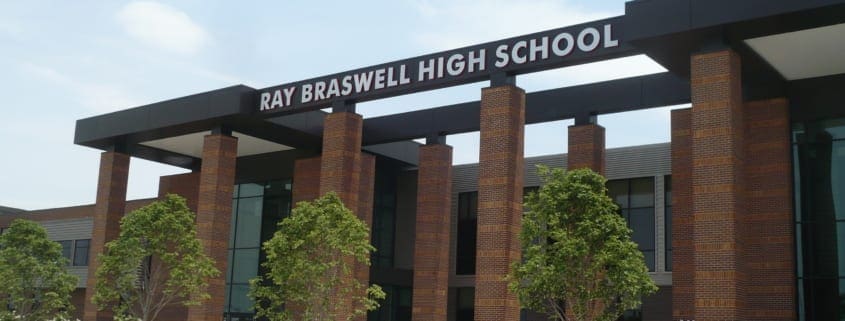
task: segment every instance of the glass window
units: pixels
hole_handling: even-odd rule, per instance
[[[381,171],[376,174],[376,179],[374,187],[373,219],[372,224],[371,244],[377,249],[371,256],[373,266],[386,267],[393,267],[394,263],[394,250],[397,208],[396,201],[397,196],[396,193],[397,178],[392,171]]]
[[[456,274],[461,275],[470,275],[475,274],[476,260],[477,216],[477,208],[478,196],[477,192],[466,192],[458,194],[458,206],[459,210],[458,217],[458,227],[456,257]]]
[[[264,184],[249,183],[245,184],[241,184],[238,197],[241,198],[254,197],[263,196],[265,188]]]
[[[236,320],[245,321],[254,319],[251,300],[247,296],[249,289],[248,281],[258,275],[263,252],[260,248],[262,242],[272,237],[280,220],[290,214],[291,188],[290,180],[279,180],[267,182],[239,184],[235,186],[229,241],[228,262],[228,268],[226,272],[226,283],[224,319],[229,321]]]
[[[672,271],[672,181],[671,176],[665,176],[664,181],[664,225],[665,223],[664,229],[665,253],[665,271]]]
[[[238,205],[235,240],[235,248],[260,247],[260,236],[262,209],[263,202],[262,198],[248,198],[239,200]]]
[[[66,260],[67,258],[67,263],[68,265],[72,264],[73,257],[72,256],[72,247],[73,241],[69,240],[68,240],[57,242],[61,245],[62,249],[62,255]]]
[[[464,288],[455,288],[456,292],[456,320],[474,320],[474,296],[475,288],[466,287]]]
[[[641,250],[655,250],[655,243],[654,212],[652,208],[638,208],[630,210],[629,227],[633,230],[632,238],[639,246]]]
[[[799,320],[845,320],[845,256],[845,198],[841,197],[845,194],[845,118],[793,124],[793,171],[794,186],[796,254],[798,283],[798,310]]]
[[[231,289],[230,312],[237,313],[249,313],[253,312],[253,302],[248,296],[250,286],[247,284],[232,284]]]
[[[655,231],[654,208],[654,179],[650,177],[607,181],[608,194],[619,207],[619,213],[626,221],[628,226],[632,231],[632,240],[637,243],[645,258],[646,264],[651,272],[655,270]]]
[[[257,276],[259,261],[259,249],[239,249],[234,251],[233,261],[230,261],[234,268],[233,269],[231,283],[248,283],[250,279],[254,278]]]
[[[608,193],[615,203],[621,208],[629,208],[628,197],[628,180],[614,180],[607,182]]]
[[[73,263],[74,266],[88,266],[89,249],[90,245],[90,240],[86,239],[84,240],[76,240],[75,245]]]

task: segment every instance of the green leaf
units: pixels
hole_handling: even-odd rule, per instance
[[[656,292],[657,287],[648,275],[643,256],[631,238],[631,233],[622,217],[617,214],[617,207],[607,195],[606,178],[588,169],[580,169],[569,171],[538,166],[538,173],[543,181],[541,188],[525,197],[525,207],[520,238],[523,249],[523,260],[512,265],[508,277],[510,290],[516,294],[522,307],[547,313],[552,319],[574,321],[586,320],[605,321],[616,320],[625,310],[640,306],[642,297]]]

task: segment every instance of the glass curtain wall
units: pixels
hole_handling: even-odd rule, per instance
[[[793,155],[796,247],[798,304],[799,320],[845,320],[845,118],[821,121],[793,124]]]
[[[609,195],[620,208],[620,213],[625,219],[629,227],[633,231],[632,240],[637,243],[645,258],[645,261],[649,271],[655,271],[655,241],[654,180],[651,176],[645,178],[625,179],[608,181],[607,186]]]
[[[266,259],[260,245],[265,241],[271,238],[279,221],[290,214],[291,202],[291,180],[277,180],[268,182],[239,184],[234,187],[231,225],[228,256],[229,266],[226,275],[224,321],[250,321],[254,319],[253,301],[248,298],[249,286],[249,280],[255,277],[260,273],[260,263]]]

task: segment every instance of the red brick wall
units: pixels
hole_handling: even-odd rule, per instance
[[[796,320],[796,302],[794,244],[794,232],[791,171],[791,151],[788,103],[787,99],[773,99],[746,103],[744,111],[745,119],[745,146],[747,154],[745,166],[747,213],[742,217],[745,228],[745,256],[749,279],[747,291],[747,309],[745,320]]]
[[[372,186],[374,179],[370,177],[366,179],[367,186],[363,187],[370,190],[362,190],[362,170],[365,171],[364,176],[372,176],[374,172],[374,158],[362,156],[361,146],[363,119],[361,115],[348,112],[338,112],[327,115],[324,121],[323,146],[321,157],[319,195],[324,195],[329,192],[335,192],[341,199],[346,207],[356,212],[359,217],[366,222],[372,222]],[[369,271],[356,265],[352,274],[360,281],[368,283]],[[338,298],[338,304],[347,307],[351,311],[352,307],[350,301],[344,298]],[[360,204],[359,199],[363,196],[370,199],[362,201],[369,204]],[[355,320],[364,320],[363,316]],[[369,210],[364,209],[369,206]]]
[[[365,153],[361,153],[360,171],[359,182],[357,215],[366,225],[372,231],[373,212],[375,175],[375,156]],[[354,277],[364,284],[369,284],[369,266],[364,264],[356,263]],[[366,315],[361,315],[355,320],[364,321],[367,319]]]
[[[691,65],[692,127],[692,193],[694,250],[693,255],[695,268],[694,287],[696,321],[719,320],[742,320],[745,306],[745,288],[747,280],[742,259],[742,229],[740,218],[744,214],[743,183],[742,175],[744,160],[742,100],[739,56],[735,52],[726,50],[692,56]]]
[[[97,200],[94,208],[92,237],[89,250],[93,259],[89,262],[87,289],[93,289],[95,284],[95,272],[99,264],[97,254],[102,253],[105,243],[114,239],[119,235],[119,221],[124,214],[126,206],[126,195],[130,158],[127,154],[112,152],[103,152],[101,156],[97,192]],[[86,297],[83,315],[85,321],[100,321],[111,320],[111,312],[97,311],[96,306],[90,301],[94,291],[86,291]]]
[[[507,290],[507,283],[504,279],[512,262],[520,260],[521,252],[518,235],[520,231],[522,210],[522,196],[524,168],[523,150],[524,146],[525,99],[524,90],[511,85],[482,88],[480,119],[480,141],[478,197],[478,220],[476,266],[475,321],[519,320],[519,309],[517,297]]]
[[[568,128],[568,142],[567,169],[589,168],[603,175],[605,174],[606,161],[605,154],[605,131],[604,127],[594,124],[589,124],[585,125],[573,125]]]
[[[232,208],[232,199],[235,175],[237,152],[237,138],[219,134],[206,135],[204,140],[201,169],[200,173],[197,218],[197,234],[203,245],[206,252],[216,263],[217,269],[221,272],[221,276],[209,280],[208,292],[212,298],[198,306],[191,307],[188,311],[188,320],[220,321],[222,317],[224,307],[225,275],[228,266],[227,254]]]
[[[692,189],[691,178],[692,174],[691,121],[691,109],[680,109],[671,111],[671,145],[672,179],[672,245],[672,316],[674,320],[691,319],[695,316],[694,293],[694,276],[695,270],[693,260],[694,247],[693,242]]]
[[[310,201],[319,197],[320,179],[320,175],[321,157],[311,157],[313,158],[297,159],[294,164],[294,170],[292,186],[292,201],[294,205],[299,202],[304,201]]]
[[[324,122],[323,147],[321,158],[320,181],[319,195],[323,195],[331,191],[337,193],[347,207],[351,209],[356,209],[358,205],[360,175],[362,127],[363,121],[362,116],[354,113],[344,112],[338,112],[327,115]]]
[[[164,176],[160,176],[158,197],[161,198],[170,193],[179,195],[185,198],[190,209],[195,213],[197,212],[200,178],[201,176],[199,172],[192,172],[190,173],[180,174]],[[163,321],[179,321],[187,319],[188,308],[178,304],[172,304],[160,312],[158,320]],[[225,280],[225,273],[221,273],[220,278]]]
[[[449,261],[452,171],[452,146],[440,144],[420,146],[417,192],[417,200],[414,253],[414,282],[412,312],[414,321],[445,321],[447,317]]]
[[[190,209],[196,214],[199,192],[200,172],[192,172],[190,173],[164,176],[160,176],[158,197],[161,198],[170,193],[179,195],[185,198]]]

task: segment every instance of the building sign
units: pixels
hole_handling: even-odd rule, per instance
[[[608,55],[623,55],[630,50],[620,45],[620,41],[614,33],[614,26],[618,17],[595,22],[552,30],[464,48],[389,63],[294,83],[258,90],[258,112],[271,113],[314,110],[327,107],[334,101],[363,101],[485,80],[496,74],[514,75],[559,67],[595,59],[606,59]]]

